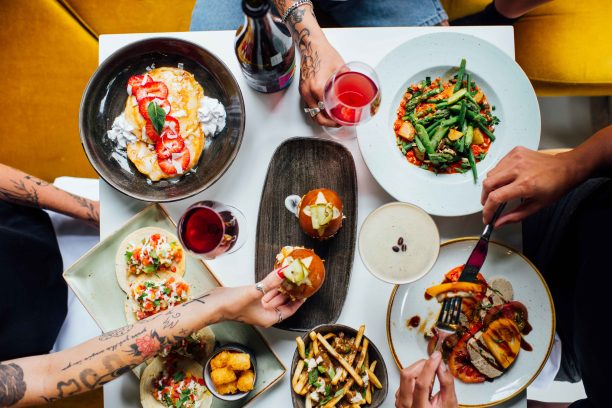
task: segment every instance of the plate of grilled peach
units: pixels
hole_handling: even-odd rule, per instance
[[[455,383],[459,404],[463,406],[492,406],[511,399],[525,389],[538,375],[548,359],[553,343],[555,328],[554,305],[546,283],[536,267],[520,253],[499,243],[490,242],[487,259],[475,282],[461,282],[459,278],[466,260],[477,242],[478,238],[460,238],[442,244],[438,259],[428,274],[423,278],[411,284],[395,286],[389,302],[387,317],[387,332],[392,354],[399,369],[406,367],[438,350],[442,353],[444,361],[455,378]],[[455,332],[448,336],[435,326],[443,301],[448,298],[461,298],[461,310]]]

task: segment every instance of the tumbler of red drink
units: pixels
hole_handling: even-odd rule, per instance
[[[245,217],[237,208],[214,201],[201,201],[189,207],[179,220],[178,227],[178,236],[183,247],[193,254],[204,259],[213,259],[221,255],[231,253],[239,249],[246,242]]]

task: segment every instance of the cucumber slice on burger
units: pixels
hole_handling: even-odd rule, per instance
[[[286,279],[291,282],[297,285],[300,285],[308,280],[308,270],[300,259],[295,259],[283,272]]]
[[[331,221],[333,217],[333,206],[329,203],[327,204],[316,204],[310,206],[311,218],[313,229],[318,230],[323,227],[327,226]]]

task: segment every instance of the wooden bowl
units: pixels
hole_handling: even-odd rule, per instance
[[[382,384],[382,389],[372,388],[372,403],[369,405],[361,405],[365,408],[375,408],[381,406],[387,397],[388,389],[388,377],[386,365],[381,353],[375,345],[370,340],[365,334],[363,338],[368,338],[369,342],[368,352],[370,361],[377,360],[378,362],[375,368],[374,373]],[[357,333],[356,329],[340,324],[324,324],[315,327],[311,330],[324,335],[330,333],[335,333],[344,332],[347,337],[355,337]],[[305,408],[305,400],[304,396],[298,395],[294,392],[290,381],[291,392],[293,407],[298,408]],[[298,362],[300,358],[298,351],[297,346],[292,360],[291,369],[291,374],[289,378],[292,379]],[[301,337],[307,348],[311,341],[309,336],[308,332]]]

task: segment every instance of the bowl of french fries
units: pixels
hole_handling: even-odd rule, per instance
[[[291,375],[292,400],[294,408],[335,408],[379,407],[386,398],[388,390],[388,382],[386,366],[379,350],[365,335],[365,324],[357,330],[347,326],[338,324],[319,325],[301,337],[296,337],[297,347],[293,357]]]
[[[256,362],[254,354],[248,349],[242,345],[233,343],[218,347],[207,362],[204,369],[204,377],[207,387],[214,396],[225,401],[235,401],[243,398],[253,390],[256,378]]]

